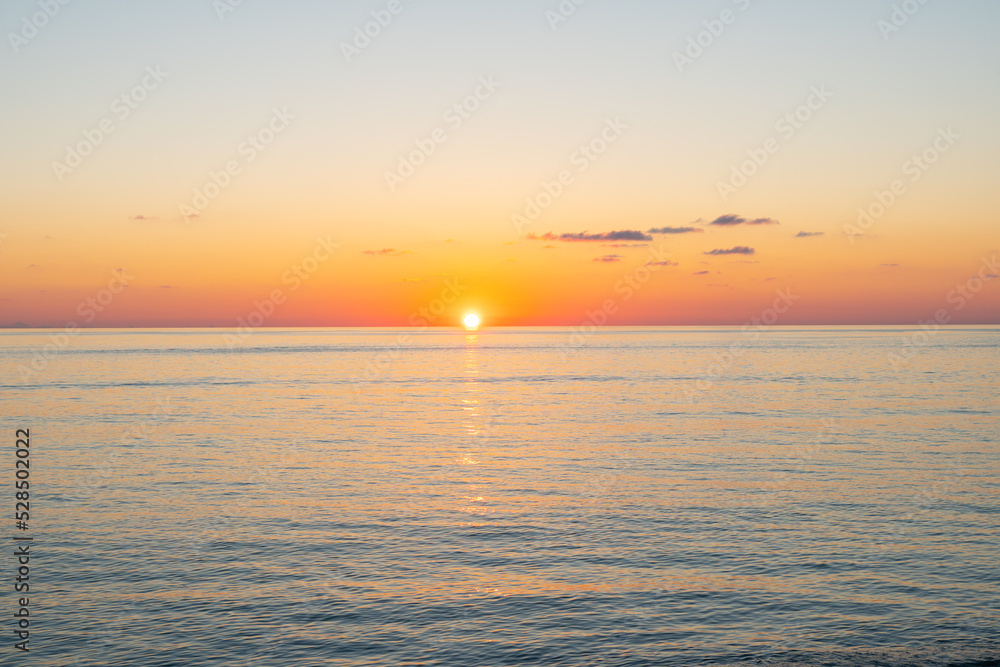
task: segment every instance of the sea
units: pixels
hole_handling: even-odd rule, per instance
[[[0,665],[61,666],[606,666],[767,665],[1000,666],[1000,327],[794,327],[638,328],[408,329],[143,329],[0,332],[0,419],[5,440],[2,627]],[[30,431],[30,520],[15,528],[16,430]],[[14,537],[30,537],[30,592],[14,592],[19,567]],[[16,647],[21,596],[30,612],[27,652]]]

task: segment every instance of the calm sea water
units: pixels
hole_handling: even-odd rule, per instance
[[[785,328],[752,338],[737,329],[633,329],[578,336],[558,329],[484,331],[260,330],[231,348],[221,331],[86,331],[55,343],[46,332],[0,332],[2,421],[12,463],[14,429],[28,427],[32,436],[32,651],[25,660],[10,647],[14,597],[5,583],[3,665],[486,665],[1000,665],[1000,397],[1000,328],[961,328],[914,339],[913,329]],[[2,577],[11,581],[14,566],[6,555]],[[45,362],[31,351],[58,348]]]

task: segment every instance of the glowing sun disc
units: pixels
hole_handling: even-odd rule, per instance
[[[479,328],[480,324],[480,317],[475,313],[469,313],[464,316],[463,321],[464,325],[467,330],[475,330]]]

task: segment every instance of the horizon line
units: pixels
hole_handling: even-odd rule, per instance
[[[511,329],[584,329],[657,328],[720,328],[747,327],[759,330],[818,327],[902,327],[934,330],[938,329],[972,327],[1000,327],[1000,321],[991,322],[947,323],[943,324],[920,322],[898,322],[884,323],[854,322],[804,323],[763,325],[745,322],[724,324],[714,323],[686,324],[635,324],[597,325],[589,323],[541,325],[537,324],[485,326],[471,331],[457,325],[438,326],[386,325],[303,325],[246,327],[238,325],[144,325],[98,326],[67,325],[63,326],[0,326],[0,331],[48,331],[87,330],[91,331],[108,330],[236,330],[249,329],[253,331],[268,330],[272,331],[313,329],[318,330],[343,329],[360,330],[366,329],[423,330],[456,331],[468,334],[474,334],[492,330]]]

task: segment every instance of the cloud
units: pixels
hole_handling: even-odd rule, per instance
[[[737,246],[729,249],[714,249],[702,254],[709,255],[714,255],[718,256],[723,255],[755,255],[755,249],[745,246]]]
[[[527,239],[532,240],[562,241],[575,242],[624,241],[653,241],[652,237],[640,231],[634,230],[620,230],[611,232],[590,234],[589,232],[555,234],[550,232],[540,236],[533,234],[528,234]]]
[[[879,265],[885,267],[898,267],[901,266],[897,263],[883,263]]]
[[[397,250],[393,248],[385,248],[380,250],[366,250],[361,252],[367,255],[390,256],[398,256],[404,254],[408,254],[413,251],[403,251]]]
[[[594,262],[616,262],[621,261],[622,257],[621,255],[613,254],[611,255],[606,255],[599,257],[593,259]]]
[[[622,248],[637,247],[647,247],[647,244],[641,243],[614,243],[610,244],[603,244],[604,247]]]
[[[679,266],[680,263],[667,260],[667,261],[652,262],[648,262],[645,266]]]
[[[711,226],[733,226],[746,224],[747,225],[775,225],[780,223],[772,218],[757,218],[752,220],[733,214],[727,214],[717,218],[710,223]]]
[[[709,271],[705,270],[703,271],[701,271],[693,273],[692,275],[706,275],[710,273]]]
[[[542,249],[553,249],[557,248],[557,246],[550,244],[547,245],[542,247]]]
[[[826,232],[811,232],[801,231],[795,235],[795,238],[803,238],[823,236]]]
[[[697,233],[704,233],[704,230],[696,227],[666,227],[654,228],[647,231],[651,234],[674,234]]]
[[[147,221],[152,220],[156,220],[156,217],[141,215],[136,215],[129,218],[131,220]]]
[[[716,226],[733,226],[743,224],[746,222],[746,218],[731,214],[718,217],[709,224]]]
[[[174,287],[170,285],[160,285],[159,287],[162,289],[171,289]]]

